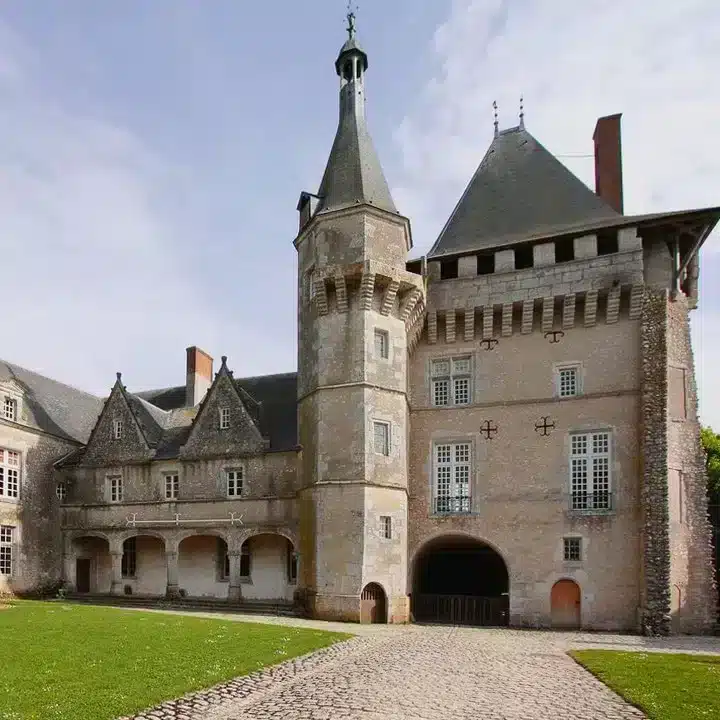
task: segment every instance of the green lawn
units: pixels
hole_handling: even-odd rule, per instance
[[[659,653],[625,652],[606,650],[579,650],[570,652],[572,657],[617,693],[642,710],[653,720],[708,720],[720,718],[720,656]]]
[[[346,639],[349,635],[265,624],[251,624],[202,618],[52,602],[33,602],[19,601],[0,611],[0,647],[2,651],[2,671],[0,675],[0,720],[109,720],[230,679]]]

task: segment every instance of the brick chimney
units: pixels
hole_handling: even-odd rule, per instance
[[[593,136],[595,151],[595,172],[596,194],[619,213],[623,214],[623,190],[622,167],[621,132],[621,113],[598,118]]]
[[[186,405],[189,407],[194,407],[202,401],[212,382],[213,372],[213,358],[195,345],[186,349],[187,358],[186,391]]]

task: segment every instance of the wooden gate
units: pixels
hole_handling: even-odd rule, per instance
[[[387,619],[386,599],[384,591],[382,587],[375,583],[370,583],[362,591],[361,598],[360,619],[361,623],[385,623]]]
[[[486,597],[465,595],[412,594],[412,615],[416,621],[443,624],[479,626],[507,626],[509,622],[509,596],[505,595],[498,597]]]
[[[564,628],[579,628],[581,624],[581,600],[580,587],[572,580],[566,578],[555,583],[551,591],[551,621],[553,627]]]

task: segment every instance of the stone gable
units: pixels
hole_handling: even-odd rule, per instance
[[[234,384],[234,380],[227,369],[223,368],[218,374],[198,413],[187,441],[179,453],[182,459],[192,459],[260,454],[266,451],[267,443],[258,426],[258,422],[250,413]],[[229,428],[220,429],[220,415],[223,408],[229,412]]]
[[[107,401],[89,440],[82,462],[84,466],[118,466],[128,463],[143,462],[152,458],[152,452],[134,415],[131,410],[123,387],[118,379]],[[122,435],[118,440],[114,436],[114,423],[117,419],[122,423]]]

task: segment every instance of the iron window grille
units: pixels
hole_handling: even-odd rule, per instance
[[[383,539],[392,539],[392,518],[389,516],[381,516],[380,520],[381,522],[381,533]]]
[[[390,454],[390,427],[389,423],[378,421],[374,421],[374,449],[375,453],[387,456]]]
[[[578,562],[582,560],[581,544],[581,538],[573,537],[567,537],[563,539],[563,545],[564,561],[571,562]]]
[[[557,370],[558,377],[557,378],[558,396],[562,398],[569,397],[574,397],[580,394],[579,371],[578,367],[564,367]]]
[[[374,334],[374,342],[375,356],[381,359],[388,359],[389,355],[389,336],[387,331],[375,329]]]

